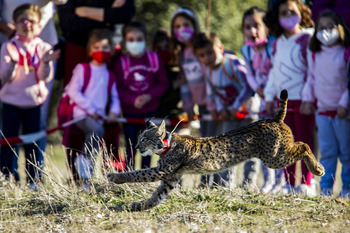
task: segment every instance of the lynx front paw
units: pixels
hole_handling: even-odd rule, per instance
[[[325,170],[323,166],[324,165],[322,165],[319,163],[317,163],[317,167],[316,170],[317,174],[314,174],[318,176],[323,176],[325,174]]]
[[[144,210],[144,203],[142,202],[133,202],[130,207],[131,209],[131,211],[140,211]]]
[[[108,173],[107,176],[108,181],[118,184],[126,183],[120,178],[122,178],[120,173]]]

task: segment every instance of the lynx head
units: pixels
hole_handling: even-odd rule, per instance
[[[138,141],[136,147],[136,149],[140,152],[142,156],[153,155],[154,153],[158,154],[162,152],[166,146],[163,142],[163,140],[166,136],[167,134],[165,126],[165,121],[163,120],[161,124],[157,127],[153,122],[149,121],[146,124],[146,129],[138,135]]]

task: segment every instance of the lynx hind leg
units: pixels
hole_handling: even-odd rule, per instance
[[[161,182],[160,186],[156,189],[151,198],[143,202],[133,202],[131,205],[131,211],[140,211],[149,209],[161,203],[168,195],[171,191],[171,190],[175,188],[180,179],[175,179],[177,180],[165,180]]]

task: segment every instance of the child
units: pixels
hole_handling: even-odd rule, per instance
[[[273,38],[267,36],[267,28],[263,22],[263,18],[265,15],[265,11],[257,7],[252,7],[245,11],[242,21],[242,31],[245,37],[245,44],[242,46],[241,51],[245,61],[247,72],[247,80],[250,87],[256,92],[255,96],[258,96],[260,104],[260,112],[259,119],[261,120],[271,118],[271,116],[264,113],[265,109],[265,104],[263,91],[268,79],[268,74],[272,66],[271,62],[271,58]],[[277,192],[284,184],[283,169],[276,170],[274,169],[268,168],[261,163],[262,168],[265,180],[265,182],[261,189],[261,193]]]
[[[167,90],[162,97],[161,101],[156,113],[156,117],[177,117],[183,112],[181,108],[177,107],[181,99],[180,92],[180,88],[174,88],[173,84],[179,72],[177,67],[171,62],[172,56],[170,49],[170,33],[164,29],[159,29],[154,33],[152,45],[152,50],[156,52],[164,64],[167,75],[169,86]]]
[[[175,86],[180,86],[181,96],[183,104],[183,108],[186,112],[189,120],[193,120],[195,115],[194,110],[194,105],[197,104],[199,113],[201,115],[208,113],[206,106],[206,98],[205,77],[199,61],[193,52],[193,37],[200,32],[199,24],[197,16],[193,10],[187,7],[180,7],[172,14],[171,25],[171,31],[172,53],[176,56],[180,71],[179,76],[175,83]],[[217,133],[216,124],[210,122],[200,121],[200,133],[202,137],[215,136]]]
[[[208,104],[208,109],[210,112],[214,121],[217,121],[219,115],[224,122],[222,128],[224,129],[219,133],[224,133],[239,128],[252,122],[250,119],[237,119],[237,113],[249,97],[251,97],[252,92],[246,80],[246,72],[243,61],[231,54],[224,54],[223,46],[217,36],[213,33],[208,32],[206,33],[199,33],[194,37],[193,44],[194,53],[205,67],[206,85]],[[256,185],[257,171],[259,160],[250,160],[245,163],[245,175],[243,185],[253,189]],[[229,180],[229,171],[225,171],[220,173],[223,180],[229,182],[228,186],[232,189],[234,185],[233,180],[235,175],[234,173]],[[214,177],[214,182],[218,184],[222,183],[217,173]]]
[[[52,61],[56,61],[59,56],[59,51],[52,52],[50,45],[44,42],[37,36],[40,31],[40,27],[39,23],[41,15],[38,5],[24,4],[16,8],[13,13],[13,18],[17,33],[16,36],[2,46],[1,51],[1,69],[0,77],[3,84],[0,94],[0,98],[3,103],[2,116],[2,131],[5,138],[18,136],[20,132],[23,134],[38,132],[40,129],[40,106],[45,100],[48,94],[45,82],[49,82],[53,76],[53,70]],[[37,166],[42,167],[42,164],[38,164],[39,148],[33,143],[24,146],[26,163],[27,179],[30,183],[31,188],[36,189],[37,187],[33,180],[39,179]],[[19,179],[19,175],[17,171],[18,165],[18,148],[16,145],[14,153],[10,146],[2,146],[0,160],[1,167],[1,171],[7,176],[13,173],[17,182]]]
[[[91,156],[96,156],[99,150],[99,140],[104,136],[103,120],[106,116],[106,106],[110,100],[109,111],[107,119],[108,123],[116,122],[117,118],[121,111],[119,99],[114,76],[107,68],[106,63],[111,56],[111,52],[113,47],[112,42],[112,37],[110,31],[106,29],[93,29],[89,37],[87,51],[92,60],[88,63],[82,63],[77,65],[73,71],[73,75],[69,83],[66,88],[66,92],[69,96],[72,103],[74,103],[73,114],[74,118],[84,116],[86,117],[74,125],[84,132],[85,143],[83,153],[77,161],[86,160],[90,163],[90,156],[93,163],[96,160]],[[80,171],[87,168],[75,168],[73,161],[75,161],[76,154],[72,153],[67,156],[73,157],[68,159],[74,178],[76,178],[76,170]],[[81,178],[85,181],[92,176],[92,171],[84,175],[80,174]],[[86,73],[90,74],[86,78]],[[66,133],[64,136],[69,137]],[[75,165],[78,166],[79,162]]]
[[[350,197],[350,121],[347,115],[349,112],[349,99],[347,86],[348,65],[349,54],[350,38],[350,34],[341,16],[329,10],[322,13],[319,17],[316,23],[316,30],[310,41],[310,49],[312,53],[309,60],[309,72],[307,80],[303,90],[303,102],[301,110],[304,114],[312,114],[314,111],[314,101],[317,100],[316,122],[318,127],[318,134],[321,156],[320,162],[325,167],[326,173],[321,179],[320,183],[322,195],[332,195],[333,191],[334,179],[336,175],[337,161],[339,157],[342,164],[342,171],[341,176],[343,185],[340,197]]]
[[[122,32],[123,36],[123,41],[126,47],[127,53],[123,55],[115,62],[114,69],[117,79],[118,89],[121,99],[121,104],[124,117],[129,118],[147,118],[154,117],[162,96],[164,92],[168,89],[168,82],[163,63],[155,52],[146,50],[147,30],[145,25],[140,22],[134,21],[125,25]],[[126,158],[127,165],[132,169],[134,162],[134,156],[136,152],[137,136],[138,132],[144,127],[140,124],[130,124],[124,124],[124,134],[127,147]],[[150,167],[151,157],[147,156],[142,158],[142,168]]]
[[[307,143],[313,151],[313,141],[314,115],[303,115],[299,113],[299,108],[301,104],[301,93],[305,83],[307,72],[307,64],[306,53],[308,41],[311,35],[303,28],[314,26],[310,16],[311,13],[308,7],[303,4],[300,0],[279,0],[276,4],[267,14],[264,18],[266,25],[277,38],[274,44],[272,62],[273,66],[268,76],[268,80],[264,90],[267,113],[272,114],[274,109],[274,100],[279,92],[284,89],[288,89],[288,111],[285,122],[291,129],[296,140]],[[307,168],[304,162],[302,162],[301,171],[302,169],[301,186],[295,191],[295,174],[296,164],[292,165],[284,170],[287,184],[286,187],[288,192],[299,191],[309,195],[317,194],[310,188],[313,175]]]

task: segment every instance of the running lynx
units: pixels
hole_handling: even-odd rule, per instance
[[[187,135],[181,136],[175,133],[168,133],[165,128],[165,124],[164,120],[158,127],[152,122],[148,122],[144,131],[139,135],[136,147],[143,156],[157,154],[161,154],[158,163],[157,167],[150,168],[121,173],[109,173],[107,176],[109,181],[119,184],[130,182],[153,182],[161,180],[161,184],[153,194],[151,198],[143,202],[133,202],[131,205],[131,210],[143,210],[151,208],[161,203],[176,185],[184,174],[206,174],[220,172],[253,157],[259,158],[265,166],[275,169],[286,167],[300,160],[304,160],[309,170],[315,175],[320,176],[324,176],[324,169],[322,165],[318,163],[308,145],[302,142],[295,142],[290,128],[282,122],[286,113],[288,92],[283,90],[280,96],[280,101],[279,108],[276,115],[273,119],[258,121],[242,128],[228,132],[219,136],[206,138],[195,138]]]

